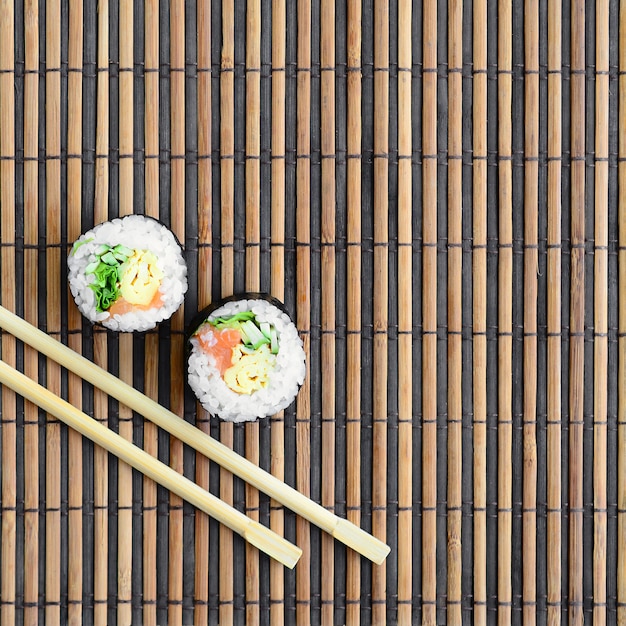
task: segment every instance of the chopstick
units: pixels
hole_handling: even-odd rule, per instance
[[[40,330],[0,305],[0,326],[15,336],[145,417],[204,455],[328,533],[338,540],[375,563],[382,564],[391,549],[385,543],[347,520],[336,515],[195,427],[159,404]]]
[[[167,465],[156,459],[141,449],[18,371],[0,359],[0,383],[5,384],[19,394],[119,458],[131,466],[216,519],[244,537],[248,542],[289,568],[293,568],[302,554],[302,550],[271,530],[228,505]]]

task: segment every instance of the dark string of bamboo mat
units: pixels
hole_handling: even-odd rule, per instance
[[[185,3],[56,1],[0,4],[0,286],[2,303],[329,508],[386,540],[393,549],[383,566],[372,565],[269,499],[5,334],[0,338],[2,358],[304,549],[300,563],[289,572],[210,519],[104,453],[12,393],[2,388],[0,427],[0,623],[415,623],[622,623],[626,601],[626,461],[624,357],[624,207],[626,10],[603,0],[592,11],[577,0],[569,8],[556,1],[445,3],[402,0],[264,0]],[[267,290],[287,304],[302,334],[310,372],[295,404],[271,420],[243,426],[224,425],[200,408],[184,384],[185,326],[197,310],[231,292]],[[83,322],[65,286],[65,253],[79,233],[101,221],[136,211],[164,220],[186,248],[190,288],[184,307],[167,323],[139,337],[118,336]]]

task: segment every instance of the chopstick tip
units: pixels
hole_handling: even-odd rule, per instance
[[[390,552],[390,547],[383,542],[346,519],[340,519],[332,533],[333,537],[367,558],[378,565],[382,564]]]

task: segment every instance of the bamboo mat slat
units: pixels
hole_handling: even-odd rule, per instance
[[[0,623],[142,624],[464,624],[626,624],[626,399],[625,216],[626,12],[620,3],[545,0],[450,2],[395,0],[234,0],[186,2],[81,0],[13,3],[0,0],[0,303],[339,515],[383,539],[392,549],[383,565],[374,565],[306,521],[6,333],[0,333],[1,358],[303,550],[295,570],[287,570],[217,523],[3,387],[0,400]],[[270,420],[244,425],[224,424],[201,408],[184,381],[185,332],[196,311],[232,293],[266,291],[284,301],[299,329],[307,357],[308,374],[295,403]],[[184,247],[190,287],[183,308],[155,330],[135,336],[119,335],[89,324],[78,313],[67,286],[66,254],[79,234],[97,223],[133,212],[163,220]]]
[[[286,32],[287,6],[285,0],[278,0],[272,3],[271,21],[272,25],[271,60],[273,73],[271,80],[271,102],[272,106],[271,125],[271,218],[270,235],[273,246],[271,250],[271,293],[281,301],[285,300],[285,248],[286,144]],[[270,564],[269,600],[269,620],[271,624],[278,625],[285,623],[285,584],[282,567],[273,560]],[[271,473],[282,481],[285,477],[285,458],[283,453],[285,445],[285,414],[282,410],[277,416],[271,428]],[[285,518],[283,508],[272,500],[270,504],[270,528],[281,535],[285,535]]]
[[[389,174],[388,169],[389,133],[389,4],[386,0],[378,0],[374,3],[373,30],[375,36],[373,56],[374,83],[373,194],[373,274],[372,319],[373,323],[372,412],[372,533],[379,538],[387,537],[387,494],[388,388],[388,276],[389,271],[388,248],[389,236],[388,231],[389,207],[388,196]],[[379,623],[385,620],[387,606],[386,597],[386,563],[372,567],[372,620]]]
[[[47,332],[59,340],[61,331],[61,295],[59,287],[61,280],[61,224],[59,218],[61,211],[61,78],[60,74],[61,58],[61,34],[60,3],[53,1],[47,7],[45,22],[46,43],[45,48],[46,73],[45,78],[45,147],[48,157],[45,167],[45,233],[47,246],[45,251],[46,277],[45,303]],[[60,621],[61,581],[57,566],[61,561],[61,477],[62,437],[60,421],[48,415],[46,429],[45,480],[45,619],[51,623]],[[46,387],[58,396],[61,392],[61,370],[59,365],[49,359],[46,364]]]
[[[212,187],[211,170],[211,67],[211,30],[210,23],[211,7],[210,2],[200,2],[197,6],[198,103],[198,270],[198,276],[212,276],[212,251],[210,245],[212,241],[211,198]],[[194,624],[204,624],[209,622],[209,518],[205,515],[196,515],[195,521]],[[196,457],[196,482],[205,489],[209,489],[209,461],[202,457]],[[199,278],[197,282],[197,299],[199,307],[207,306],[211,299],[211,289],[209,280]],[[210,424],[209,415],[197,404],[196,424],[205,433],[210,433]]]
[[[473,205],[472,294],[473,298],[472,313],[472,328],[473,350],[472,354],[473,390],[473,514],[474,518],[473,533],[473,592],[474,600],[473,607],[475,620],[485,623],[487,616],[487,522],[486,517],[487,493],[487,268],[487,125],[487,2],[477,2],[474,8],[473,33],[473,147],[472,176],[473,188],[472,201]]]
[[[67,187],[67,240],[72,241],[80,237],[82,217],[82,164],[80,156],[82,149],[82,119],[83,97],[81,68],[83,56],[83,23],[84,19],[82,2],[73,2],[69,8],[69,27],[70,31],[68,55],[68,64],[73,71],[68,77],[68,131],[67,148],[68,152],[67,173],[68,182]],[[83,602],[83,537],[84,533],[83,514],[83,446],[82,437],[74,431],[68,431],[68,581],[68,624],[82,624]],[[78,353],[82,353],[82,326],[80,313],[74,308],[68,308],[68,345]],[[74,406],[82,406],[83,402],[82,382],[78,376],[68,374],[68,401]],[[25,267],[25,275],[29,276]]]
[[[235,55],[235,20],[234,1],[222,2],[222,34],[220,92],[220,114],[221,206],[220,236],[221,242],[221,291],[224,296],[234,292],[235,191],[234,187],[235,125],[235,87],[234,83]],[[232,531],[220,526],[219,533],[219,557],[220,561],[219,592],[219,623],[232,623],[234,612],[234,549]],[[225,472],[220,472],[220,497],[229,504],[233,504],[234,492],[233,477]],[[234,426],[228,422],[220,425],[220,440],[230,447],[234,446]]]
[[[537,380],[537,300],[539,267],[538,256],[538,208],[539,108],[539,15],[538,4],[530,0],[525,5],[525,108],[524,219],[524,336],[523,355],[524,389],[523,408],[524,416],[523,445],[524,453],[522,547],[524,553],[522,595],[524,624],[536,624],[535,610],[537,598],[536,578],[537,526]]]
[[[336,402],[335,391],[336,369],[336,315],[335,311],[336,301],[335,285],[336,277],[336,257],[335,253],[336,233],[336,135],[335,121],[336,117],[335,98],[335,37],[336,9],[334,0],[323,0],[320,4],[320,100],[321,133],[320,142],[321,177],[321,372],[322,397],[321,402],[322,419],[321,434],[321,504],[330,510],[334,510],[336,473],[335,453],[336,441]],[[335,561],[333,538],[324,534],[320,548],[321,566],[324,575],[321,581],[321,621],[332,624],[334,615]]]
[[[109,3],[105,1],[98,4],[97,21],[97,70],[96,140],[93,223],[97,224],[108,220],[109,194],[109,94]],[[105,623],[108,619],[108,571],[109,529],[108,509],[109,501],[108,488],[109,468],[107,454],[102,448],[96,447],[93,453],[94,499],[93,598],[93,615],[94,623]],[[106,333],[98,332],[93,334],[93,348],[94,362],[104,368],[108,368],[108,350]],[[93,412],[95,418],[108,426],[108,402],[106,394],[94,389]]]
[[[24,79],[24,244],[30,248],[24,252],[24,275],[32,277],[24,286],[24,318],[32,324],[38,325],[39,252],[37,248],[39,228],[38,167],[37,161],[39,140],[38,124],[39,106],[37,69],[39,64],[39,9],[37,2],[25,3],[25,52],[24,56],[25,68],[30,72]],[[35,623],[39,618],[38,598],[39,594],[39,535],[40,529],[39,512],[40,500],[39,495],[40,475],[39,452],[40,431],[39,424],[39,411],[35,405],[29,403],[24,406],[24,457],[32,460],[24,469],[24,562],[31,565],[24,573],[24,622]],[[37,351],[25,347],[24,356],[24,373],[35,380],[39,380],[39,368]],[[78,529],[75,535],[78,545],[83,545]],[[81,581],[77,581],[77,591],[82,590]]]
[[[185,3],[178,1],[169,3],[170,67],[170,152],[171,156],[169,193],[170,219],[170,228],[180,242],[184,242],[186,233],[185,215],[187,190],[185,178],[185,161],[186,142],[185,131],[186,119],[185,96]],[[169,533],[168,576],[168,623],[183,623],[184,524],[182,499],[172,494],[169,499],[170,510],[168,515]],[[169,364],[170,372],[170,407],[179,417],[184,418],[184,377],[180,367],[183,358],[184,306],[175,313],[170,322],[171,343]],[[169,450],[170,465],[180,473],[184,473],[184,454],[182,441],[171,439]]]
[[[311,4],[309,0],[298,0],[297,5],[298,36],[297,41],[297,68],[296,185],[295,217],[296,227],[296,271],[297,293],[296,322],[302,337],[305,354],[310,368],[311,346],[311,257],[310,249],[311,237],[310,213],[311,209],[311,177],[310,173],[311,131],[310,127],[311,107]],[[311,398],[310,377],[307,376],[296,400],[296,411],[298,418],[296,425],[296,489],[309,497],[311,490],[310,470],[311,466]],[[296,543],[304,550],[297,566],[296,594],[296,621],[305,625],[310,624],[310,609],[311,581],[310,526],[305,520],[297,519],[296,524]]]
[[[498,4],[498,233],[498,340],[497,395],[498,399],[497,458],[497,501],[498,565],[497,582],[498,604],[498,624],[508,624],[512,618],[512,467],[512,438],[513,434],[512,393],[513,308],[512,303],[513,269],[512,141],[512,3],[508,0],[500,0]]]
[[[562,595],[562,479],[562,398],[561,394],[562,380],[562,322],[562,266],[561,262],[562,178],[560,163],[562,156],[562,112],[559,104],[562,100],[562,78],[558,70],[562,64],[561,45],[562,14],[559,2],[549,2],[548,15],[548,67],[549,71],[548,88],[548,121],[547,224],[547,264],[548,282],[547,305],[547,422],[546,431],[547,510],[546,539],[547,551],[547,617],[550,624],[560,623]]]
[[[14,115],[15,109],[13,74],[15,67],[15,55],[11,40],[15,25],[14,9],[11,3],[6,3],[1,6],[3,19],[0,23],[0,114],[0,211],[1,220],[0,236],[5,244],[0,250],[0,287],[2,291],[2,302],[14,308],[16,303],[15,276],[16,269],[14,251],[16,217],[14,208],[16,197],[14,184],[15,174],[15,144],[16,132]],[[2,535],[0,546],[0,595],[3,600],[0,610],[1,621],[14,622],[16,617],[15,605],[18,568],[16,525],[17,525],[17,432],[16,396],[11,390],[3,388],[1,397],[2,419],[2,471],[1,475],[2,521],[1,525]],[[2,359],[13,367],[16,363],[15,339],[3,335],[0,346]]]
[[[117,120],[118,136],[113,138],[118,147],[118,161],[112,168],[112,178],[118,180],[118,194],[112,197],[110,209],[122,216],[133,214],[134,177],[133,172],[133,154],[135,145],[133,112],[135,105],[133,78],[134,50],[134,34],[133,23],[135,16],[133,2],[125,0],[112,10],[117,9],[118,28],[112,32],[113,45],[117,43],[119,64],[117,81],[113,85],[113,91],[117,86],[117,107],[118,111]],[[116,618],[119,623],[128,623],[132,621],[133,539],[133,491],[132,468],[121,460],[117,465],[117,492],[115,500],[117,505],[116,536],[116,547],[117,561],[115,568],[117,583],[117,605]],[[118,356],[117,361],[118,375],[126,383],[133,385],[133,364],[135,352],[132,335],[124,334],[118,338],[117,346],[111,345],[113,351],[117,347]],[[120,435],[129,441],[133,441],[133,419],[132,410],[120,404],[113,419],[117,418],[117,429]]]
[[[570,268],[569,383],[569,408],[568,497],[570,509],[568,535],[568,605],[571,623],[583,624],[583,509],[584,505],[583,492],[584,385],[585,369],[584,356],[585,288],[584,246],[585,242],[585,193],[586,187],[584,158],[585,154],[585,108],[586,100],[584,75],[585,61],[585,12],[583,3],[573,2],[571,10],[571,59],[572,75],[570,83],[571,111],[571,149]]]
[[[410,624],[412,620],[411,611],[413,565],[412,545],[413,491],[413,419],[412,376],[413,368],[413,314],[412,291],[413,261],[412,238],[413,234],[412,215],[412,148],[411,71],[412,67],[411,40],[412,8],[411,1],[399,3],[398,10],[398,235],[398,351],[397,357],[398,379],[398,514],[397,543],[403,549],[398,552],[397,582],[398,596],[398,624]]]
[[[462,617],[461,606],[462,552],[461,548],[462,504],[462,322],[463,305],[462,296],[462,132],[463,107],[462,96],[462,46],[463,40],[462,3],[450,2],[448,8],[448,140],[447,237],[448,241],[447,264],[447,291],[448,295],[447,312],[447,380],[448,384],[447,403],[448,408],[447,441],[447,613],[450,622],[461,623]]]
[[[246,94],[245,105],[246,116],[245,125],[245,222],[246,226],[245,239],[245,290],[252,292],[261,291],[260,270],[261,252],[260,248],[261,176],[260,152],[261,148],[260,90],[261,84],[261,37],[262,27],[261,4],[259,0],[250,0],[246,6],[246,47],[245,70],[246,74],[245,87]],[[245,590],[247,623],[260,623],[260,573],[259,550],[247,544],[245,557],[246,563],[246,586]],[[255,464],[260,465],[260,441],[259,424],[256,422],[245,425],[245,456]],[[258,489],[246,485],[246,510],[249,516],[258,521],[259,517],[260,501]]]
[[[158,114],[160,97],[158,76],[159,60],[159,2],[146,2],[144,9],[144,64],[145,68],[144,85],[144,146],[146,158],[144,169],[144,180],[145,214],[158,220],[160,201],[159,174],[159,118]],[[142,522],[143,544],[141,566],[143,574],[141,588],[144,600],[141,617],[144,624],[157,624],[157,584],[157,516],[158,496],[156,483],[148,478],[144,478],[142,488],[143,509]],[[158,402],[159,341],[157,332],[150,332],[145,340],[144,393]],[[152,422],[146,421],[143,424],[143,449],[157,458],[159,453],[158,428]],[[202,546],[202,541],[198,541],[198,545]]]
[[[618,324],[619,334],[618,344],[617,427],[618,431],[617,448],[617,541],[619,546],[626,541],[626,386],[624,376],[626,369],[626,337],[624,333],[626,326],[626,304],[624,288],[626,283],[626,197],[623,192],[626,187],[626,172],[625,163],[622,159],[619,164],[618,177],[619,192],[618,201],[618,217],[619,272],[618,276],[619,294],[618,300],[619,316]],[[626,623],[626,555],[623,550],[618,552],[616,570],[617,620],[620,626]],[[622,4],[619,14],[619,67],[622,72],[626,66],[626,9]],[[619,99],[618,120],[620,124],[626,123],[626,76],[622,73],[619,79]],[[621,132],[618,141],[618,156],[623,159],[626,154],[626,137]]]
[[[422,302],[422,431],[422,584],[421,589],[422,605],[422,623],[434,626],[437,622],[436,614],[437,602],[437,464],[440,455],[437,444],[437,386],[439,378],[437,352],[438,299],[428,294],[436,294],[438,287],[437,257],[438,227],[437,195],[438,191],[437,170],[437,46],[438,39],[437,24],[437,1],[428,0],[424,3],[423,16],[422,139],[422,243],[423,247],[422,268],[422,291],[425,296]]]
[[[608,194],[609,170],[608,166],[609,150],[609,75],[609,8],[607,2],[598,2],[596,9],[596,50],[595,135],[594,228],[594,275],[593,279],[594,323],[594,355],[593,366],[594,376],[593,389],[594,405],[593,489],[594,495],[593,596],[594,600],[593,613],[593,623],[607,623],[607,510],[608,500],[607,465],[608,361],[608,263],[609,223]]]
[[[361,188],[362,162],[361,156],[362,134],[361,105],[362,100],[361,87],[361,38],[362,10],[361,3],[356,0],[351,0],[347,6],[348,31],[346,44],[349,73],[347,79],[347,149],[349,156],[346,169],[347,255],[346,281],[347,285],[346,322],[346,458],[352,461],[346,464],[346,503],[348,519],[358,525],[361,521],[361,380],[360,376],[361,358],[361,337],[362,327],[360,290],[356,287],[361,284],[361,269],[362,265],[360,248],[362,219]],[[360,559],[356,553],[348,552],[346,566],[346,622],[355,623],[360,615],[360,595],[361,566]]]

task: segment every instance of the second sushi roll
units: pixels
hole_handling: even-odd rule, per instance
[[[100,224],[82,235],[74,244],[68,258],[68,278],[71,292],[81,313],[93,323],[99,323],[112,330],[122,332],[147,331],[169,318],[182,304],[187,288],[187,267],[179,244],[171,231],[157,220],[140,215],[131,215]]]
[[[243,422],[268,417],[289,406],[297,395],[306,373],[304,348],[296,328],[281,302],[265,294],[248,293],[228,298],[203,311],[192,325],[192,332],[189,340],[188,383],[205,409],[210,413],[226,421]]]

